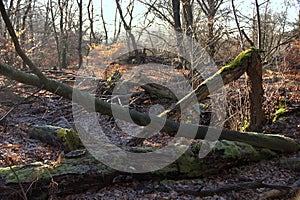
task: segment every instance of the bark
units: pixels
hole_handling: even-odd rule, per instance
[[[88,17],[90,24],[89,22],[90,28],[90,44],[94,43],[98,43],[94,30],[94,6],[92,0],[89,0],[88,6],[87,7]]]
[[[247,74],[249,93],[249,99],[250,104],[249,113],[249,123],[247,127],[246,128],[247,131],[250,131],[261,132],[262,130],[264,119],[263,102],[263,98],[262,77],[262,66],[260,57],[257,51],[253,51],[252,60],[251,64],[250,65],[247,69]]]
[[[26,31],[27,33],[26,28],[27,19],[29,16],[29,14],[32,8],[32,0],[29,0],[28,3],[27,7],[22,18],[22,26],[21,30],[22,32],[20,36],[20,40],[22,45],[23,45],[24,48],[25,44]],[[26,65],[24,61],[23,63],[23,69],[27,68],[26,67]]]
[[[130,113],[131,118],[137,125],[144,126],[148,125],[151,122],[156,127],[160,127],[161,121],[162,119],[156,116],[151,116],[151,120],[149,115],[132,110],[128,110],[125,108],[115,104],[111,104],[101,99],[93,97],[90,94],[71,87],[65,84],[54,81],[55,80],[45,79],[42,81],[35,75],[28,74],[13,68],[3,63],[0,63],[0,73],[8,78],[28,85],[32,85],[41,88],[77,103],[83,106],[88,111],[96,112],[113,117],[112,108],[117,111],[121,120],[127,121],[129,120],[126,113]],[[246,132],[241,132],[226,130],[220,130],[216,128],[206,126],[178,123],[170,120],[166,120],[164,127],[160,130],[167,133],[171,136],[176,136],[179,127],[186,131],[179,137],[204,139],[209,128],[211,134],[222,132],[219,139],[222,139],[244,142],[252,145],[282,152],[295,152],[299,150],[299,146],[293,139],[278,135],[271,135]],[[191,136],[190,133],[195,131],[196,129],[197,133],[195,137]],[[231,69],[227,67],[225,71],[226,71]],[[230,74],[226,72],[227,76]]]

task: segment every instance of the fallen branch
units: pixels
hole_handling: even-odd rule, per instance
[[[199,102],[204,99],[209,95],[221,88],[225,85],[233,81],[238,79],[243,74],[246,72],[248,66],[250,66],[252,59],[252,54],[255,49],[249,49],[244,51],[237,56],[231,63],[223,67],[212,76],[203,82],[195,89],[183,98],[176,103],[172,108],[166,110],[158,116],[160,117],[164,116],[174,110],[178,110],[179,108],[184,109],[189,105],[193,104],[197,101]],[[196,98],[191,98],[196,94]]]
[[[290,191],[294,191],[298,188],[295,188],[292,184],[291,186],[283,185],[271,184],[265,183],[261,180],[257,180],[259,181],[244,182],[233,184],[229,184],[225,186],[217,188],[218,189],[202,190],[195,190],[181,189],[177,189],[174,191],[178,192],[195,196],[203,197],[216,195],[232,191],[237,191],[249,189],[264,188],[269,188],[273,189],[277,191],[285,191],[284,195],[285,194]]]
[[[141,126],[147,126],[150,122],[156,127],[160,127],[162,119],[154,115],[150,117],[149,115],[132,110],[129,110],[116,104],[112,104],[98,98],[94,97],[88,93],[50,79],[46,79],[45,81],[41,81],[36,75],[29,74],[15,69],[6,64],[0,62],[0,73],[10,79],[29,85],[35,86],[41,88],[77,103],[84,107],[87,111],[96,112],[113,117],[112,109],[118,112],[118,118],[125,121],[133,120],[137,124]],[[209,129],[210,134],[218,134],[221,132],[219,139],[224,139],[234,141],[238,141],[250,144],[255,146],[283,152],[295,152],[299,150],[299,146],[293,139],[279,135],[262,134],[251,132],[242,132],[227,130],[221,130],[216,128],[205,126],[179,123],[166,119],[164,126],[160,131],[165,132],[174,137],[179,129],[186,130],[178,137],[184,137],[192,139],[204,139]],[[127,114],[129,112],[132,119],[128,119]],[[190,134],[196,131],[195,137]]]

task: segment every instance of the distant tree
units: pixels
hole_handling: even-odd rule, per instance
[[[207,44],[208,48],[208,52],[211,57],[215,57],[214,56],[216,52],[216,39],[217,39],[214,28],[216,28],[214,26],[216,19],[215,19],[217,12],[224,1],[222,0],[197,0],[198,3],[201,9],[204,13],[207,19],[207,24],[208,36],[207,34],[208,39]]]
[[[134,35],[132,32],[132,26],[133,14],[134,4],[134,0],[131,0],[128,5],[127,8],[127,14],[128,14],[130,18],[128,23],[126,22],[125,17],[125,16],[121,7],[120,0],[115,0],[118,12],[122,22],[127,35],[128,35],[130,41],[133,48],[135,58],[135,62],[138,63],[139,63],[143,62],[140,54],[138,50],[138,48],[135,36]]]
[[[82,52],[82,46],[83,30],[83,1],[81,0],[77,0],[78,7],[79,11],[79,20],[78,18],[79,23],[78,38],[78,68],[81,68],[82,66],[83,59]]]
[[[59,69],[66,68],[68,64],[67,63],[67,34],[66,30],[67,24],[67,18],[68,6],[69,0],[58,0],[58,5],[60,13],[60,21],[59,25],[60,29],[60,56],[61,62],[59,67],[61,68]]]
[[[108,33],[106,24],[104,16],[103,5],[103,0],[101,0],[101,16],[104,32],[105,36],[104,37],[105,43],[107,46],[108,42]]]

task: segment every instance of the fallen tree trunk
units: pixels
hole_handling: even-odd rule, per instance
[[[128,110],[116,104],[111,104],[101,99],[93,97],[88,93],[50,79],[42,80],[35,75],[29,74],[15,69],[5,64],[0,62],[0,73],[10,79],[29,85],[44,89],[81,105],[88,111],[96,112],[113,117],[112,108],[118,111],[119,119],[126,121],[128,121],[127,114],[129,112],[132,119],[135,123],[141,126],[145,126],[149,124],[152,119],[152,124],[157,124],[157,128],[160,126],[162,119],[156,116],[151,116],[151,120],[149,115],[132,110]],[[219,139],[224,139],[234,141],[238,141],[250,144],[255,146],[283,152],[295,152],[299,150],[299,146],[293,139],[278,135],[272,135],[255,133],[224,130],[206,126],[178,123],[170,120],[166,120],[164,127],[160,130],[167,133],[171,136],[175,136],[180,126],[185,132],[179,136],[194,139],[204,139],[209,128],[211,134],[217,134],[221,132]],[[196,129],[197,133],[195,137],[194,137],[189,134],[195,131]],[[74,95],[77,98],[73,98]]]
[[[0,199],[12,199],[20,198],[20,183],[27,194],[29,199],[47,199],[52,195],[65,195],[98,190],[115,182],[122,176],[126,176],[130,178],[129,180],[136,179],[143,180],[157,178],[161,178],[180,179],[185,178],[200,177],[214,174],[218,174],[221,170],[245,163],[271,158],[277,155],[276,153],[267,149],[254,148],[250,145],[244,143],[228,141],[218,141],[211,151],[204,159],[200,159],[198,155],[203,142],[196,142],[190,145],[188,149],[178,160],[164,168],[156,171],[142,174],[136,174],[120,172],[113,169],[109,168],[102,164],[87,153],[78,157],[66,157],[61,161],[48,164],[44,164],[40,162],[33,163],[25,166],[16,166],[0,168],[1,179],[0,184]],[[137,153],[143,153],[158,150],[154,147],[145,148],[139,147],[135,147],[130,150]],[[187,148],[180,145],[179,148]],[[161,157],[170,155],[161,155]]]
[[[249,49],[239,54],[230,64],[223,67],[212,76],[204,81],[191,92],[183,98],[178,101],[173,107],[165,111],[159,115],[160,117],[165,115],[174,110],[178,110],[179,108],[183,109],[189,105],[196,103],[195,100],[200,101],[206,98],[210,94],[219,89],[223,86],[241,77],[246,71],[248,66],[251,66],[252,58],[252,54],[255,49]],[[197,99],[191,98],[196,95]]]

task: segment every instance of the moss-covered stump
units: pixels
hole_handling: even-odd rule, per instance
[[[31,200],[35,198],[40,199],[46,198],[50,195],[63,195],[91,190],[97,190],[113,183],[120,175],[124,175],[139,179],[149,179],[155,177],[164,179],[169,178],[174,179],[183,178],[202,177],[217,173],[226,168],[236,166],[244,163],[266,159],[276,156],[275,152],[265,149],[254,148],[250,145],[238,142],[227,141],[226,140],[217,142],[210,153],[206,157],[201,159],[198,157],[199,151],[202,146],[207,144],[200,142],[191,144],[187,151],[176,161],[168,166],[160,170],[143,174],[127,174],[107,167],[95,159],[88,153],[76,158],[66,158],[60,163],[54,163],[47,165],[39,162],[24,166],[13,166],[11,171],[10,167],[0,168],[1,179],[0,186],[0,199],[10,199],[20,197],[20,187],[18,181],[19,180],[25,191],[29,190],[28,195]],[[146,152],[151,151],[156,148],[148,148],[137,147],[130,149],[135,152]],[[178,148],[186,148],[186,147],[178,145]],[[17,173],[18,180],[13,172]]]

